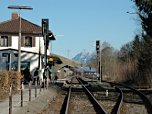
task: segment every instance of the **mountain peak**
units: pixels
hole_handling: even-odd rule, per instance
[[[73,59],[72,57],[73,60],[78,61],[84,63],[85,63],[93,58],[94,54],[93,54],[89,52],[85,49],[83,50],[81,51],[83,52],[78,53]]]

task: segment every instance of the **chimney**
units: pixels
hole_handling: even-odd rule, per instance
[[[17,12],[12,12],[12,16],[11,19],[13,20],[18,18],[19,16]]]

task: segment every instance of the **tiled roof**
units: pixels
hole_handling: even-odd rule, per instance
[[[13,19],[0,23],[0,33],[18,33],[19,31],[19,18],[15,19]],[[41,27],[26,20],[22,18],[21,19],[21,32],[24,33],[30,33],[39,32],[43,29]]]
[[[18,34],[19,32],[19,26],[20,18],[15,18],[17,19],[12,19],[5,21],[1,23],[0,24],[0,34],[6,33],[13,34]],[[21,33],[24,34],[38,34],[36,35],[40,34],[41,36],[40,32],[42,31],[42,27],[38,26],[39,25],[34,24],[31,22],[25,19],[21,18]],[[52,39],[55,40],[54,35],[53,35]],[[53,34],[51,31],[50,32]]]

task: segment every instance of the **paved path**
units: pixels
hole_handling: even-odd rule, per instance
[[[37,97],[35,97],[35,91],[34,86],[32,87],[31,92],[31,100],[29,103],[29,91],[28,86],[25,86],[24,90],[23,91],[23,107],[19,107],[21,106],[20,100],[21,102],[21,96],[19,91],[17,94],[13,95],[12,100],[13,103],[11,104],[13,105],[12,108],[12,114],[36,114],[40,111],[48,104],[49,100],[53,99],[57,94],[56,90],[55,89],[51,87],[48,89],[47,90],[42,88],[40,93],[40,89],[38,87],[37,92]],[[0,102],[0,114],[9,114],[9,98],[5,99],[5,100]]]

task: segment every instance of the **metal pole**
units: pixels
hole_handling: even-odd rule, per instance
[[[11,84],[9,94],[9,114],[12,114],[12,82]]]
[[[99,82],[101,80],[101,76],[100,73],[101,75],[100,71],[101,67],[100,69],[101,63],[100,58],[101,60],[101,56],[100,51],[101,53],[100,48],[101,50],[100,45],[100,40],[97,40],[96,43],[96,52],[97,56],[96,54],[97,58],[97,73],[99,76]]]
[[[11,52],[11,50],[8,55],[9,59],[9,71],[11,71],[11,62],[12,64],[11,59],[11,54],[12,56]]]
[[[44,25],[43,25],[45,30],[43,31],[44,33],[43,32],[44,36],[44,45],[45,43],[44,50],[44,56],[45,54],[44,59],[44,63],[45,69],[44,72],[45,70],[45,75],[47,79],[46,82],[47,80],[46,85],[48,90],[48,75],[47,62],[47,43],[49,42],[47,42],[49,30],[48,31],[49,27],[49,20],[47,19],[42,19],[43,22],[44,20]],[[43,23],[42,22],[42,24],[43,24]]]
[[[19,10],[19,33],[18,46],[18,73],[20,73],[21,59],[21,14]],[[23,107],[23,83],[21,80],[21,107]],[[21,9],[20,8],[20,10],[21,10]]]
[[[37,77],[35,80],[35,99],[37,96]]]
[[[21,82],[21,107],[23,107],[23,82]]]
[[[46,38],[47,38],[46,34],[44,34],[44,43],[45,41],[44,52],[45,56],[44,57],[45,69],[45,76],[46,74],[47,62],[47,47],[46,46],[47,42]]]
[[[40,33],[39,36],[39,53],[38,64],[38,68],[40,71],[40,62],[41,52],[40,39]]]
[[[49,86],[49,72],[47,68],[47,90]]]
[[[19,33],[18,46],[18,71],[20,74],[21,61],[21,14],[19,10]]]
[[[44,85],[43,92],[45,90],[46,86],[46,79],[44,79]]]
[[[31,80],[29,83],[29,101],[31,101]]]
[[[102,61],[101,56],[101,49],[100,47],[100,82],[102,82],[102,64],[101,63],[102,63],[101,59]]]
[[[40,89],[39,93],[41,93],[41,92],[42,80],[40,78]]]

